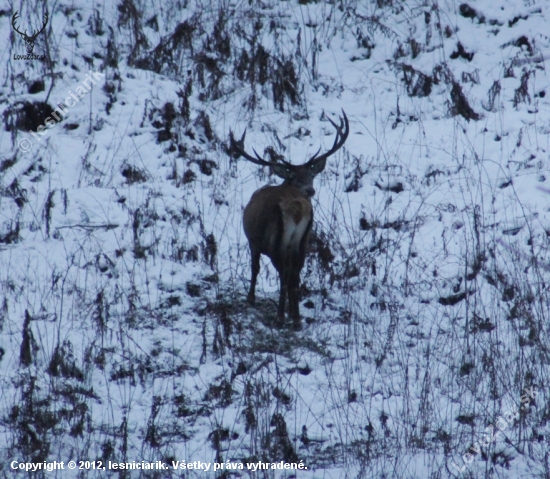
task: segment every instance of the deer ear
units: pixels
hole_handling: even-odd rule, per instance
[[[270,164],[271,168],[274,174],[278,176],[279,178],[286,179],[290,176],[290,170],[287,165],[281,164]]]
[[[313,162],[310,166],[310,171],[315,175],[319,174],[321,172],[325,169],[326,163],[326,158],[319,161],[317,162]]]

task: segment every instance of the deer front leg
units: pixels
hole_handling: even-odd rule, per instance
[[[284,324],[285,318],[285,307],[287,291],[287,282],[286,278],[284,274],[280,274],[280,294],[278,307],[277,318],[278,322],[280,325]]]
[[[247,300],[249,304],[254,305],[255,303],[255,290],[257,279],[260,269],[260,251],[251,250],[251,273],[252,271],[250,288],[248,293]]]
[[[299,310],[299,284],[300,282],[299,273],[292,273],[292,279],[290,283],[288,291],[289,299],[289,315],[293,322],[293,327],[295,331],[301,330],[301,322]]]

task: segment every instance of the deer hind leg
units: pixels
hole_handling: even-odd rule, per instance
[[[255,303],[255,290],[257,279],[260,269],[260,257],[261,253],[259,251],[251,249],[251,281],[250,288],[248,293],[247,300],[249,304],[254,305]]]

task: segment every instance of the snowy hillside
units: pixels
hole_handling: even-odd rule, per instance
[[[36,477],[129,478],[259,477],[338,478],[550,478],[550,76],[550,3],[543,0],[481,0],[469,2],[404,0],[280,1],[120,0],[108,3],[34,1],[0,5],[0,120],[0,477],[23,477],[22,463],[64,462],[64,470],[35,472]],[[250,256],[241,215],[254,190],[281,181],[268,169],[228,154],[229,131],[246,135],[246,149],[299,164],[332,146],[336,132],[331,124],[344,110],[350,121],[350,136],[315,181],[313,233],[301,279],[302,331],[276,324],[279,277],[264,255],[253,307],[245,302],[250,280]],[[100,469],[110,463],[156,463],[155,469]],[[271,469],[272,464],[301,464],[300,469]],[[181,468],[181,463],[204,463],[203,470]]]

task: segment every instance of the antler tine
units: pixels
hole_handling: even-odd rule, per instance
[[[311,158],[307,163],[308,164],[316,163],[320,161],[325,160],[343,146],[349,134],[349,122],[344,110],[342,108],[342,112],[343,116],[340,119],[340,125],[337,125],[331,118],[327,116],[328,120],[333,126],[336,130],[336,136],[332,148],[328,151],[322,155],[318,156],[320,149]]]

